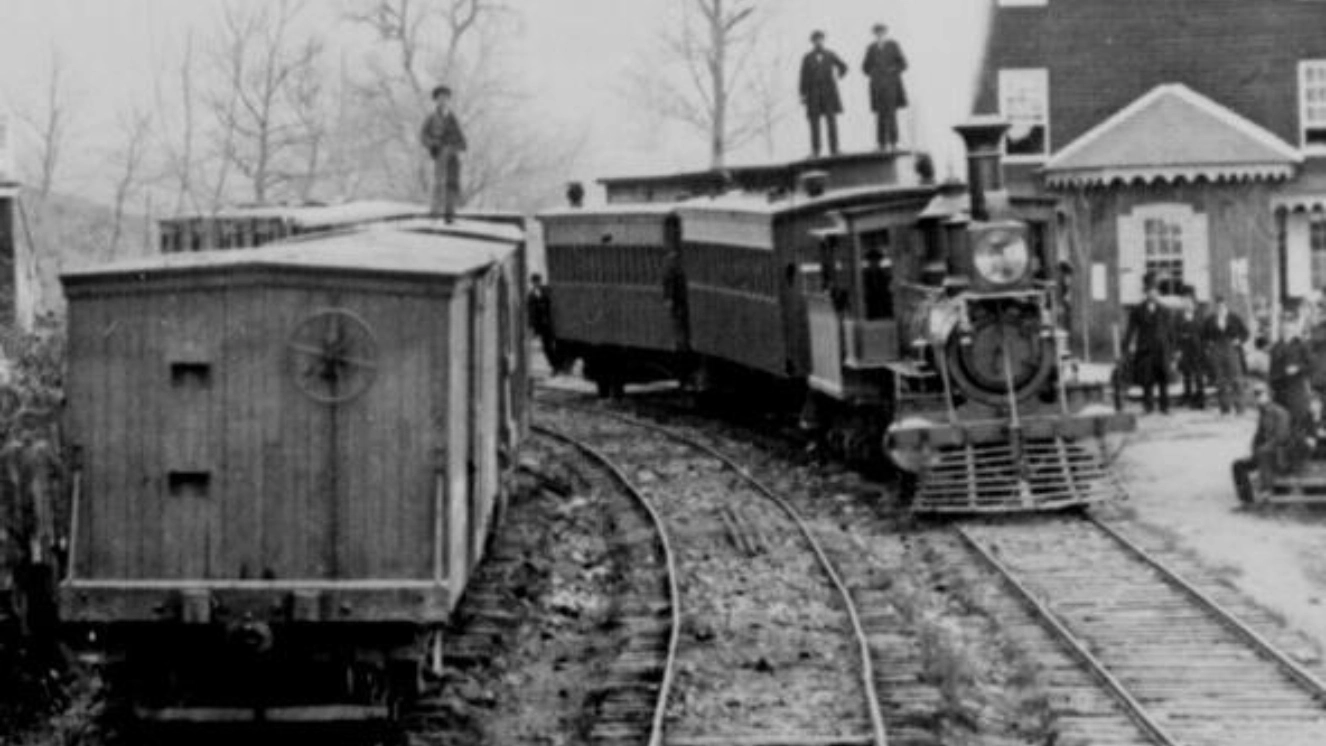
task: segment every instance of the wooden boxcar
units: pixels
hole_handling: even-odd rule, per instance
[[[127,682],[140,716],[156,720],[378,719],[411,690],[440,648],[440,630],[465,588],[503,503],[503,477],[522,429],[523,319],[519,312],[522,236],[508,227],[419,221],[235,251],[174,254],[70,272],[63,279],[69,300],[68,439],[80,455],[68,568],[60,593],[61,620],[74,632],[92,632],[115,664],[114,680]]]

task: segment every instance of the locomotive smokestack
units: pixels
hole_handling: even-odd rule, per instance
[[[1004,136],[1009,127],[1008,122],[996,117],[976,117],[954,128],[963,139],[967,153],[967,176],[970,195],[970,213],[973,220],[987,221],[990,217],[988,198],[990,192],[1001,192],[1004,187],[1002,153]]]

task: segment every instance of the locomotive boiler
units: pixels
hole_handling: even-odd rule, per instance
[[[1009,194],[1002,183],[1003,122],[978,119],[959,128],[968,146],[968,184],[934,184],[913,153],[844,156],[711,174],[607,180],[609,205],[595,209],[572,207],[542,214],[558,351],[584,360],[584,371],[605,394],[620,391],[626,383],[674,378],[702,387],[773,382],[805,399],[805,419],[839,452],[855,460],[888,461],[903,469],[913,509],[922,512],[998,512],[1057,509],[1109,499],[1120,494],[1109,470],[1104,445],[1109,435],[1133,428],[1132,420],[1105,407],[1104,383],[1079,380],[1067,355],[1058,285],[1055,201]]]

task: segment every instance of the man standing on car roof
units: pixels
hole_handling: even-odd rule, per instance
[[[420,134],[421,143],[434,162],[433,180],[431,196],[431,214],[435,217],[442,217],[448,222],[453,221],[460,190],[460,153],[466,150],[467,144],[460,126],[450,107],[451,89],[444,85],[438,85],[431,91],[435,107],[426,119]]]
[[[820,119],[825,120],[830,155],[836,155],[839,151],[836,117],[843,110],[837,82],[848,70],[847,66],[835,53],[824,47],[825,32],[817,30],[810,35],[813,48],[803,58],[800,76],[799,90],[802,103],[806,110],[809,123],[813,157],[821,154]]]
[[[883,151],[895,150],[899,139],[897,110],[908,106],[908,101],[901,74],[907,69],[907,62],[898,43],[888,36],[888,27],[881,23],[872,27],[875,39],[867,48],[863,63],[863,70],[868,78],[872,110],[876,113],[876,137],[879,149]]]

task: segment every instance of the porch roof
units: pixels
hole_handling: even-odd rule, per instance
[[[1044,167],[1049,186],[1103,186],[1115,183],[1192,181],[1198,179],[1220,181],[1278,180],[1291,178],[1304,157],[1275,134],[1209,98],[1181,84],[1161,84],[1082,135],[1051,158]]]
[[[1273,208],[1287,210],[1293,212],[1326,211],[1326,160],[1314,158],[1306,162],[1297,178],[1292,182],[1281,187],[1271,200]]]

